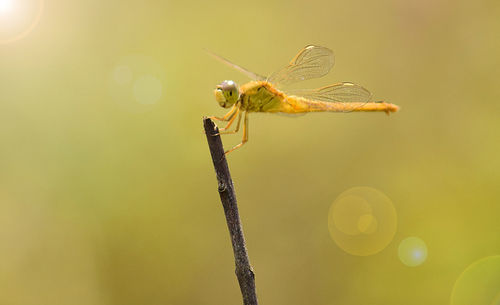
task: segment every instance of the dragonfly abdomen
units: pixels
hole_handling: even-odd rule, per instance
[[[382,102],[330,102],[311,100],[302,97],[292,96],[287,96],[283,103],[283,112],[290,113],[319,112],[354,112],[352,111],[361,112],[378,112],[382,111],[387,113],[391,112],[395,112],[400,108],[393,104]]]

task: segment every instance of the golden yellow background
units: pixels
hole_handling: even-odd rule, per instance
[[[24,38],[0,45],[0,304],[25,305],[241,304],[227,229],[217,191],[217,185],[202,126],[202,116],[224,114],[213,98],[213,87],[226,78],[243,84],[249,79],[208,56],[204,47],[258,73],[268,74],[286,64],[307,43],[333,48],[337,59],[333,72],[323,79],[306,82],[302,85],[312,87],[340,81],[354,81],[369,89],[376,99],[398,104],[402,110],[388,117],[382,113],[314,114],[293,118],[264,114],[250,115],[250,143],[228,156],[255,277],[260,304],[392,305],[449,304],[455,282],[468,266],[482,258],[500,254],[500,120],[500,3],[496,1],[407,0],[357,1],[186,1],[90,0],[80,1],[45,0],[40,19]],[[328,212],[336,197],[347,189],[364,185],[379,190],[391,199],[397,214],[397,230],[393,239],[383,250],[371,256],[354,256],[343,251],[329,236]],[[13,7],[0,14],[0,41],[15,37],[35,19],[40,0],[13,0]],[[428,260],[416,267],[405,266],[398,257],[398,243],[410,236],[420,237],[428,247]],[[155,81],[138,87],[115,85],[116,69],[126,67],[124,83],[151,74]],[[226,147],[239,143],[239,135],[223,137]]]

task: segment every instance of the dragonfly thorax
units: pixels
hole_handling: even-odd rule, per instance
[[[231,80],[224,80],[221,84],[217,85],[214,91],[215,97],[220,106],[224,108],[228,108],[233,106],[237,102],[239,98],[239,92],[237,84]]]

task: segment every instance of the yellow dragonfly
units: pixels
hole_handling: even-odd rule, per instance
[[[224,153],[228,154],[248,142],[248,113],[253,112],[283,113],[296,114],[311,112],[384,112],[388,113],[398,111],[399,107],[396,105],[379,101],[371,102],[371,93],[361,86],[350,82],[342,82],[315,89],[296,90],[284,92],[283,87],[300,81],[322,77],[330,71],[334,64],[334,55],[330,49],[319,46],[309,45],[302,49],[291,61],[288,65],[267,77],[264,77],[232,63],[223,57],[213,54],[216,58],[248,76],[254,80],[239,87],[234,81],[226,80],[219,84],[214,91],[216,100],[222,108],[231,108],[227,114],[222,117],[209,117],[213,119],[227,122],[226,126],[220,129],[220,134],[238,133],[242,116],[244,116],[243,135],[242,142]],[[236,128],[232,131],[228,131],[237,117]]]

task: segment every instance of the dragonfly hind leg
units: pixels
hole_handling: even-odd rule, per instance
[[[248,140],[248,112],[245,112],[244,122],[243,127],[243,138],[241,143],[235,146],[231,149],[225,152],[226,155],[231,152],[239,148],[245,144]]]

